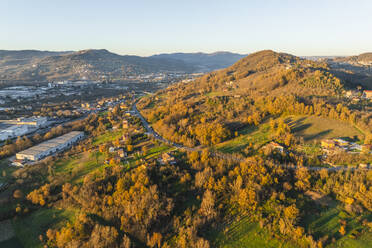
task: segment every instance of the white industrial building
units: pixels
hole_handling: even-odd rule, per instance
[[[30,117],[28,118],[22,117],[12,120],[0,120],[0,141],[3,141],[9,139],[15,138],[19,136],[22,136],[35,131],[39,128],[40,128],[44,127],[48,125],[48,121],[47,117]]]
[[[0,120],[0,123],[11,125],[28,125],[38,127],[43,127],[47,125],[48,121],[47,117],[22,117],[12,120]]]
[[[6,129],[0,130],[0,141],[2,141],[24,135],[35,130],[35,128],[34,127],[30,127],[26,125],[14,125],[10,126],[5,128]]]
[[[83,138],[84,134],[85,133],[77,131],[73,131],[62,136],[49,140],[38,145],[32,147],[16,154],[16,159],[23,160],[36,161],[46,157],[54,154],[65,149],[73,144],[79,140]]]

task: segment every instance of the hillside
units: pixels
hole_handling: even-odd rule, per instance
[[[329,61],[330,66],[334,74],[341,78],[349,88],[355,88],[360,85],[363,89],[367,89],[372,90],[372,53],[364,53],[356,56],[343,57],[335,58]]]
[[[230,66],[240,59],[244,57],[245,55],[227,52],[217,52],[213,53],[178,53],[164,54],[154,55],[150,57],[156,58],[171,59],[175,59],[183,61],[186,63],[194,65],[199,71],[203,72],[207,72],[223,68]]]
[[[240,60],[233,65],[225,69],[213,72],[202,77],[196,84],[200,87],[207,91],[214,91],[218,90],[226,92],[231,92],[231,94],[246,94],[243,92],[253,91],[257,93],[275,95],[286,94],[291,93],[299,95],[308,95],[312,94],[317,95],[327,95],[338,94],[342,89],[342,85],[339,79],[335,77],[329,72],[327,64],[304,59],[292,55],[266,50],[251,54]]]
[[[0,50],[0,66],[1,66],[23,65],[31,62],[35,59],[38,59],[50,56],[53,56],[72,53],[67,51],[63,52],[40,51],[36,50],[21,50],[17,51],[7,50]]]
[[[105,78],[123,78],[136,75],[143,73],[152,73],[170,71],[174,71],[189,72],[193,71],[193,67],[179,60],[143,57],[137,56],[124,56],[112,53],[104,49],[100,50],[86,50],[75,52],[58,53],[33,51],[28,53],[24,51],[22,52],[14,52],[9,55],[5,53],[0,59],[0,72],[3,80],[44,80],[67,79],[79,79],[83,78],[95,80],[99,80]],[[18,57],[21,61],[18,63],[17,59]]]
[[[112,53],[104,49],[95,50],[91,49],[74,52],[55,52],[31,50],[13,51],[0,50],[0,80],[12,81],[17,80],[29,81],[46,80],[74,80],[84,78],[94,80],[110,79],[111,80],[123,80],[143,74],[160,73],[184,73],[207,72],[222,68],[229,66],[244,56],[242,55],[225,52],[219,52],[210,54],[200,53],[185,53],[163,54],[146,57],[123,55]]]
[[[346,57],[336,58],[335,57],[334,61],[339,62],[353,63],[368,64],[372,64],[372,53],[370,52],[366,53],[363,53],[359,55]]]
[[[341,80],[330,73],[327,64],[307,60],[291,55],[266,50],[251,54],[225,69],[209,73],[189,83],[182,83],[173,85],[151,97],[140,100],[139,107],[144,115],[158,132],[174,142],[183,144],[187,146],[214,145],[231,138],[238,132],[248,126],[257,126],[271,118],[275,119],[282,114],[301,115],[314,115],[344,121],[349,121],[353,124],[357,124],[363,129],[370,132],[370,125],[368,113],[348,110],[341,97],[344,87]],[[319,138],[326,137],[319,134]]]
[[[323,156],[320,145],[311,141],[317,139],[325,133],[327,138],[341,137],[336,132],[358,141],[359,132],[351,126],[362,118],[342,105],[329,104],[314,96],[303,95],[304,101],[292,95],[266,96],[253,91],[239,96],[223,91],[199,92],[195,84],[200,83],[197,79],[195,83],[181,83],[152,95],[143,96],[139,102],[129,93],[117,99],[114,108],[90,114],[87,118],[77,120],[53,131],[57,136],[72,130],[84,131],[87,137],[60,154],[21,168],[9,166],[5,154],[0,162],[0,183],[7,183],[0,194],[0,219],[7,222],[1,222],[0,247],[136,247],[215,248],[230,247],[371,247],[372,173],[367,168],[348,170],[340,166],[333,168],[326,163],[350,165],[372,163],[372,155],[359,153]],[[265,51],[243,60],[229,69],[241,71],[245,67],[251,69],[251,73],[264,72],[284,63],[303,63],[294,56]],[[31,142],[39,143],[41,139],[37,135],[19,140],[5,146],[4,150],[17,150]],[[147,123],[137,110],[137,104],[151,124]],[[190,149],[169,140],[195,147]]]

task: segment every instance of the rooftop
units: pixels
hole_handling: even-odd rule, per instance
[[[44,142],[25,150],[21,152],[19,152],[20,154],[31,155],[36,155],[42,152],[46,151],[50,149],[58,146],[67,142],[73,138],[81,134],[83,134],[83,132],[77,131],[73,131],[71,132],[61,136]]]

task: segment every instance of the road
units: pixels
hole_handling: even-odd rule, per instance
[[[142,124],[146,130],[146,132],[152,135],[155,139],[168,144],[177,148],[184,149],[190,151],[192,151],[196,149],[194,148],[186,147],[180,144],[178,144],[169,140],[166,139],[153,130],[153,129],[146,120],[141,114],[138,110],[136,106],[136,103],[134,103],[132,107],[132,110],[135,114],[137,116],[141,119]]]
[[[206,147],[198,147],[192,148],[181,145],[183,144],[178,144],[166,139],[153,130],[153,129],[149,124],[147,121],[138,110],[136,106],[137,102],[135,102],[132,107],[132,111],[140,118],[143,125],[148,133],[154,136],[154,138],[162,142],[166,143],[175,147],[181,149],[188,151],[200,151]],[[360,169],[367,170],[372,169],[371,167],[367,168],[343,167],[345,166],[336,166],[334,167],[304,167],[309,170],[314,171],[318,171],[324,169],[328,170],[329,171],[350,170],[352,171]],[[221,152],[213,151],[211,154],[214,156],[219,157],[224,159],[228,159],[238,163],[242,162],[246,159],[244,158],[239,158],[230,154],[223,153]],[[301,166],[297,166],[282,164],[278,166],[280,166],[284,168],[291,169],[297,169]]]

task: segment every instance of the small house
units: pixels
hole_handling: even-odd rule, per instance
[[[11,165],[13,166],[22,167],[24,166],[24,160],[17,159],[13,161],[12,161]]]
[[[359,166],[359,168],[369,168],[369,164],[365,163],[360,163]]]
[[[281,145],[273,141],[271,142],[267,145],[266,146],[267,148],[271,148],[272,150],[276,150],[282,153],[284,152],[284,147]]]
[[[368,99],[372,99],[372,90],[364,90],[362,96],[362,98]]]
[[[129,125],[128,121],[124,119],[122,123],[124,129],[128,129]]]
[[[170,154],[168,153],[163,153],[160,162],[164,164],[175,164],[176,162],[175,158]]]
[[[125,149],[120,148],[122,149],[118,149],[118,154],[120,158],[124,158],[127,157],[127,153],[123,150]]]
[[[344,148],[349,146],[349,142],[342,139],[336,139],[333,141],[336,141],[337,145]]]

